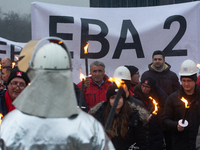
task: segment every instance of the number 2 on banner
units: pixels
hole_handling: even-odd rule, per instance
[[[177,15],[173,15],[175,16],[171,16],[167,18],[164,24],[164,29],[170,29],[170,25],[175,21],[178,21],[180,25],[180,27],[176,35],[175,36],[168,45],[164,48],[163,52],[164,52],[166,56],[187,56],[187,49],[181,49],[173,50],[173,49],[175,46],[180,40],[183,36],[186,30],[187,25],[186,20],[183,16]]]

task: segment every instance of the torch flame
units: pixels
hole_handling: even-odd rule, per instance
[[[12,62],[12,68],[16,67],[15,66],[15,62]]]
[[[124,81],[120,80],[122,79],[114,78],[110,77],[108,80],[115,83],[117,85],[118,89],[119,87],[124,85],[125,87]]]
[[[197,64],[197,66],[200,70],[200,64]]]
[[[3,115],[4,114],[0,113],[0,123],[1,125]]]
[[[152,113],[156,115],[157,115],[158,108],[158,104],[155,99],[154,99],[150,96],[149,95],[149,99],[151,99],[153,103],[155,108],[153,112]]]
[[[84,75],[81,71],[81,68],[80,70],[80,77],[79,77],[81,81],[84,80],[85,80],[85,76]]]
[[[58,44],[62,44],[63,42],[64,41],[59,41]]]
[[[88,53],[88,49],[89,43],[87,42],[86,46],[84,48],[84,54],[87,54]]]
[[[188,101],[183,97],[182,96],[181,101],[183,101],[185,104],[185,108],[189,108]]]
[[[16,56],[15,55],[16,60],[18,60],[20,59]]]

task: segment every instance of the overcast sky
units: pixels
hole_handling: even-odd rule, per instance
[[[31,12],[31,3],[34,2],[41,2],[57,4],[64,5],[74,6],[78,6],[89,7],[89,1],[91,0],[0,0],[0,6],[2,10],[3,13],[8,13],[9,11],[13,11],[21,15],[26,14],[30,14]]]

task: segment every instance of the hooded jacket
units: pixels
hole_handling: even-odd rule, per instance
[[[135,104],[128,102],[127,102],[129,106],[130,107],[134,110],[132,114],[129,115],[129,124],[127,128],[129,129],[128,133],[127,134],[128,136],[124,139],[119,135],[113,138],[112,139],[113,145],[115,146],[116,150],[127,150],[131,145],[135,144],[135,146],[137,146],[142,150],[148,150],[148,145],[149,145],[147,133],[147,129],[143,126],[143,123],[146,122],[149,115],[147,111],[144,109],[135,105]],[[92,108],[90,109],[89,114],[93,115],[103,126],[105,126],[103,114],[104,110],[105,111],[108,101],[106,101],[98,104]],[[120,112],[117,116],[115,113],[115,117],[120,117]]]
[[[152,116],[149,120],[148,124],[146,124],[149,129],[149,134],[150,144],[151,142],[150,146],[152,150],[159,150],[163,148],[163,136],[162,131],[163,129],[161,125],[161,117],[163,110],[164,105],[167,97],[167,95],[160,87],[156,87],[149,95],[144,94],[141,89],[141,83],[135,87],[135,95],[132,96],[140,100],[144,103],[144,108],[150,112],[151,110],[152,112],[152,108],[154,108],[152,101],[147,97],[151,96],[155,99],[158,104],[158,110],[157,115],[152,115]]]
[[[195,145],[196,137],[198,132],[198,128],[200,124],[200,88],[196,85],[194,94],[192,96],[188,96],[184,91],[182,87],[177,91],[171,94],[168,98],[165,105],[163,113],[162,122],[164,126],[165,127],[171,131],[172,131],[173,137],[173,146],[174,150],[180,149],[183,150],[195,150]],[[184,113],[186,109],[185,110],[185,105],[180,99],[183,97],[189,101],[189,106],[190,106],[186,114],[186,118],[185,118],[188,122],[189,123],[187,127],[185,127],[183,131],[179,132],[177,129],[178,121],[183,118]]]
[[[145,77],[149,76],[153,77],[156,81],[157,85],[163,89],[166,93],[168,95],[169,95],[180,88],[180,84],[177,76],[174,72],[170,71],[171,66],[167,63],[165,61],[165,69],[161,72],[155,71],[152,67],[152,63],[148,65],[149,70],[144,72],[142,75],[141,79],[142,81]]]
[[[103,79],[104,79],[104,83],[100,87],[94,83],[94,82],[91,77],[90,80],[90,86],[85,90],[84,91],[84,97],[87,104],[88,110],[94,106],[98,103],[102,101],[106,101],[106,93],[108,89],[108,87],[112,84],[109,80],[108,82],[108,76],[105,75]],[[80,89],[81,89],[82,82],[81,82],[77,84]]]

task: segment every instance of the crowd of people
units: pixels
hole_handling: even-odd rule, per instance
[[[140,79],[139,69],[134,65],[122,65],[115,69],[113,77],[122,81],[120,86],[115,82],[110,81],[105,72],[106,67],[104,63],[100,61],[95,61],[90,64],[90,77],[86,77],[85,81],[77,84],[73,83],[71,74],[72,68],[72,64],[67,47],[63,42],[57,42],[62,39],[47,39],[51,42],[36,50],[38,51],[32,55],[36,58],[30,60],[32,54],[30,50],[24,49],[21,51],[18,66],[12,67],[10,59],[6,57],[1,60],[1,78],[2,82],[0,96],[0,111],[4,116],[1,129],[1,137],[5,142],[7,149],[95,149],[107,149],[126,150],[130,149],[151,150],[191,150],[200,149],[200,131],[198,131],[200,123],[200,90],[197,75],[199,71],[194,61],[188,59],[184,61],[180,67],[179,78],[174,72],[170,70],[171,66],[165,60],[165,54],[161,51],[154,51],[152,55],[152,63],[148,64],[149,69],[142,74]],[[27,63],[28,67],[23,66]],[[53,66],[51,62],[54,62]],[[110,125],[108,126],[110,120]]]

